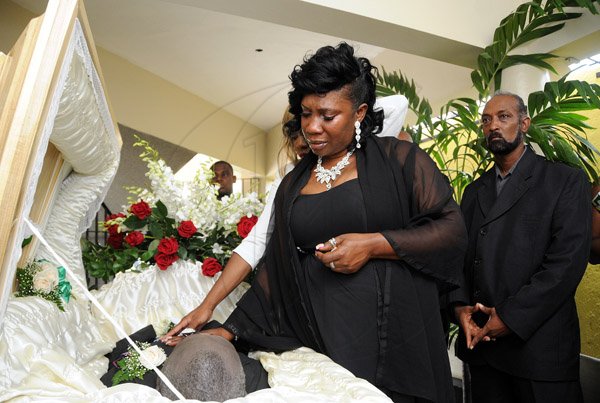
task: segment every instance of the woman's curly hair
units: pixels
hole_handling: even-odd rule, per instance
[[[288,94],[290,108],[289,110],[293,117],[286,125],[284,132],[295,133],[301,130],[300,122],[302,111],[301,102],[306,95],[317,94],[325,94],[331,91],[347,86],[349,98],[352,102],[355,109],[364,103],[369,107],[361,124],[361,144],[368,135],[379,133],[382,129],[383,117],[383,109],[374,110],[376,78],[377,68],[371,65],[369,59],[354,56],[354,48],[343,41],[335,47],[331,46],[325,46],[317,50],[314,55],[305,57],[304,62],[300,65],[296,65],[290,76],[292,89]],[[354,139],[349,147],[353,147],[357,144]]]

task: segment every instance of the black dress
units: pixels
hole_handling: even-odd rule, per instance
[[[377,318],[377,281],[373,267],[376,261],[369,262],[354,274],[340,274],[323,265],[312,253],[316,245],[340,234],[366,232],[366,214],[358,180],[354,179],[322,193],[309,195],[299,195],[293,206],[290,220],[293,238],[300,249],[298,253],[303,275],[299,277],[300,289],[304,290],[315,318],[319,333],[322,337],[326,355],[359,377],[375,382],[378,351]]]
[[[370,136],[363,147],[355,153],[358,178],[318,195],[300,195],[301,190],[314,174],[317,156],[306,156],[282,181],[277,191],[273,211],[274,229],[252,284],[223,326],[254,349],[281,352],[304,346],[325,354],[360,377],[365,378],[397,401],[421,399],[438,402],[453,402],[452,382],[440,314],[438,293],[449,291],[462,283],[461,271],[466,245],[466,232],[458,206],[452,199],[452,189],[433,161],[417,146],[391,138],[382,139]],[[381,233],[389,243],[399,259],[372,259],[353,275],[338,275],[310,256],[315,245],[346,232]],[[309,253],[299,253],[298,246]]]

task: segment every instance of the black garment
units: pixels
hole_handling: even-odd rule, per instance
[[[469,365],[471,380],[471,394],[473,403],[533,403],[537,402],[544,403],[583,403],[583,396],[579,381],[538,381],[517,377],[498,370],[486,364],[481,365]]]
[[[357,376],[375,382],[378,353],[377,312],[378,301],[375,265],[382,262],[373,261],[369,262],[357,272],[349,275],[337,273],[324,266],[313,254],[299,253],[302,274],[298,278],[300,287],[304,292],[306,301],[311,301],[308,309],[312,310],[319,333],[323,336],[324,348],[330,358],[350,371]],[[366,217],[363,200],[358,180],[351,180],[323,193],[299,196],[293,206],[291,217],[291,230],[297,245],[304,250],[314,250],[315,245],[342,233],[366,233]]]
[[[589,204],[590,187],[583,170],[548,161],[531,150],[527,150],[500,194],[496,196],[496,176],[494,166],[466,188],[461,205],[469,235],[469,244],[464,265],[465,286],[453,292],[448,301],[471,305],[478,303],[495,308],[499,317],[512,332],[492,343],[480,343],[472,350],[467,349],[464,332],[460,332],[456,345],[457,357],[471,365],[485,363],[498,370],[516,377],[540,381],[573,381],[579,379],[580,337],[575,295],[576,289],[585,271],[591,242],[591,210]],[[484,314],[481,323],[487,321]]]
[[[448,291],[460,283],[459,273],[466,245],[466,232],[458,207],[452,199],[452,190],[431,159],[417,146],[391,138],[370,137],[362,148],[355,153],[360,191],[364,204],[366,233],[381,232],[401,260],[373,260],[362,275],[373,273],[374,281],[369,276],[365,287],[375,287],[376,300],[377,358],[374,384],[386,391],[437,401],[453,401],[453,394],[450,370],[439,311],[438,290]],[[304,346],[329,355],[328,346],[332,345],[329,334],[320,330],[320,309],[312,300],[306,285],[304,263],[299,259],[295,241],[290,229],[292,210],[301,190],[313,173],[317,156],[306,156],[283,180],[277,192],[274,207],[275,226],[254,282],[224,325],[237,336],[253,344],[257,350],[283,351]],[[369,313],[356,312],[355,321],[366,323],[373,320]],[[348,339],[357,338],[359,334],[347,334]],[[355,308],[348,302],[348,309]]]

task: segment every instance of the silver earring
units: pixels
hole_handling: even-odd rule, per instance
[[[356,144],[357,142],[356,148],[361,148],[360,139],[361,141],[361,127],[360,129],[361,122],[357,120],[354,125],[355,127],[355,136]]]

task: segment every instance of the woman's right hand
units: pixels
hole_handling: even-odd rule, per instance
[[[178,324],[160,339],[167,345],[174,346],[180,342],[183,338],[177,337],[180,332],[187,328],[197,329],[203,326],[212,318],[213,310],[201,304],[196,308],[182,318]]]

